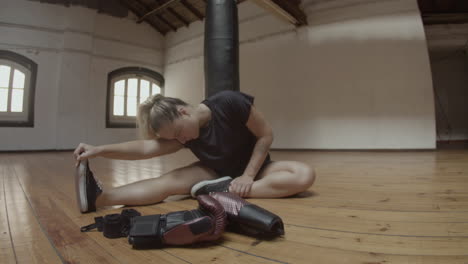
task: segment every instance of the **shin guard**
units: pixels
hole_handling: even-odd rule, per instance
[[[248,202],[236,194],[224,192],[218,192],[209,194],[218,201],[223,207],[226,212],[228,219],[228,229],[236,232],[258,237],[272,238],[277,236],[284,235],[284,225],[281,218],[265,209]]]

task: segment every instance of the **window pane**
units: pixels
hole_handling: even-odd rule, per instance
[[[149,81],[143,80],[141,80],[140,87],[140,103],[147,99],[150,94],[150,85]]]
[[[152,86],[152,94],[157,94],[161,93],[161,88],[157,85],[153,83]]]
[[[114,96],[113,114],[115,116],[123,116],[124,114],[124,96],[121,96],[118,95]]]
[[[127,100],[127,116],[136,116],[137,107],[136,98],[137,97],[128,97]]]
[[[144,80],[142,79],[140,83],[140,89],[144,88],[148,88],[148,90],[150,86],[150,82],[146,80]]]
[[[13,88],[15,88],[24,89],[25,81],[25,74],[22,72],[16,69],[14,70],[13,81]]]
[[[133,97],[137,97],[138,92],[137,87],[138,89],[137,82],[138,84],[138,79],[134,78],[130,78],[132,79],[128,79],[128,92],[127,96]]]
[[[121,80],[117,82],[115,82],[114,87],[114,95],[124,96],[125,94],[125,80]]]
[[[135,97],[128,97],[127,100],[127,116],[136,116],[137,108],[137,98]]]
[[[11,68],[8,66],[4,65],[0,65],[0,87],[4,87],[5,88],[9,87],[9,83],[10,73]]]
[[[14,112],[22,112],[23,110],[23,93],[24,93],[23,89],[13,89],[12,96],[12,100],[11,111]]]
[[[4,88],[0,88],[0,112],[5,112],[7,111],[8,95],[8,89]]]

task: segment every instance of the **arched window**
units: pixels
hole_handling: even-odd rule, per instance
[[[5,127],[34,127],[34,104],[35,86],[37,70],[37,64],[31,60],[19,54],[10,51],[0,50],[0,126]]]
[[[136,127],[136,118],[138,105],[145,100],[151,95],[160,93],[164,95],[164,78],[158,73],[148,69],[137,67],[128,67],[109,72],[108,77],[107,108],[106,115],[106,128],[120,128],[125,127],[132,128]]]

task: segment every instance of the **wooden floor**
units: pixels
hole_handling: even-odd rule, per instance
[[[74,165],[71,152],[0,153],[0,263],[317,263],[358,263],[365,264],[416,263],[455,263],[468,264],[468,150],[449,150],[445,151],[402,152],[330,152],[308,151],[272,151],[273,160],[297,160],[305,162],[315,167],[318,177],[315,185],[308,192],[292,198],[278,199],[250,199],[255,203],[281,216],[285,222],[286,236],[272,241],[262,241],[232,233],[225,233],[222,241],[200,247],[168,248],[157,250],[133,250],[124,238],[111,240],[105,238],[99,232],[81,233],[79,227],[93,222],[94,217],[111,213],[119,213],[121,209],[113,208],[83,215],[78,212],[73,185]],[[91,161],[91,168],[107,188],[155,176],[193,161],[194,157],[187,151],[165,157],[142,161],[117,161],[98,158]],[[145,215],[195,208],[196,200],[173,197],[169,201],[151,206],[134,207]]]

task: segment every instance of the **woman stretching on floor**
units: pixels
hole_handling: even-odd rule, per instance
[[[263,198],[286,197],[306,190],[314,183],[315,177],[314,171],[306,164],[294,161],[270,161],[269,151],[273,138],[272,129],[262,115],[253,105],[254,98],[244,93],[232,91],[222,91],[212,96],[196,106],[189,105],[180,99],[153,95],[140,105],[138,111],[138,126],[145,139],[109,145],[93,146],[82,143],[75,149],[74,154],[78,166],[76,180],[80,209],[83,212],[95,211],[98,207],[114,205],[143,205],[157,203],[172,195],[191,193],[194,196],[215,191],[227,191],[237,193],[242,197]],[[114,159],[130,160],[147,159],[175,152],[185,147],[189,148],[200,161],[174,170],[155,178],[140,181],[111,189],[102,190],[89,169],[86,160],[98,156]]]

